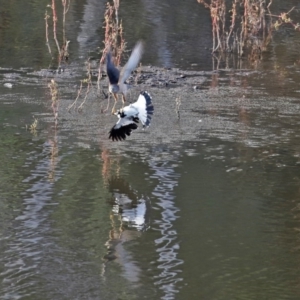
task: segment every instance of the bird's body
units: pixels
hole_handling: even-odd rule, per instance
[[[143,51],[143,46],[142,42],[138,42],[134,48],[128,61],[124,67],[122,68],[121,73],[115,65],[112,60],[112,55],[110,51],[106,54],[106,69],[109,80],[109,91],[113,96],[115,100],[115,103],[111,112],[114,113],[115,106],[117,101],[117,93],[122,95],[123,106],[126,100],[125,97],[127,92],[130,86],[125,82],[129,77],[131,73],[137,66],[141,58]]]
[[[149,93],[145,91],[140,93],[138,100],[136,102],[125,107],[115,113],[119,119],[118,121],[109,132],[109,138],[116,141],[120,140],[125,140],[127,135],[128,137],[131,133],[131,131],[137,129],[139,121],[143,124],[143,128],[149,126],[150,124],[154,109],[152,102],[152,99]]]

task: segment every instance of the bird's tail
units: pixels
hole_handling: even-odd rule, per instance
[[[150,94],[146,91],[144,91],[140,93],[142,94],[140,95],[144,96],[146,103],[146,121],[143,125],[143,127],[149,126],[151,122],[152,117],[154,110],[153,104],[152,102],[152,98]]]

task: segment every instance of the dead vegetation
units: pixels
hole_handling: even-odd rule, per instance
[[[103,73],[105,62],[106,55],[110,50],[114,59],[114,64],[118,67],[120,63],[122,55],[126,47],[126,43],[124,37],[123,30],[122,21],[119,21],[119,17],[118,13],[119,7],[119,0],[114,0],[113,4],[107,3],[105,12],[104,17],[104,42],[103,40],[104,46],[101,52],[101,57],[99,63],[97,78],[97,94],[99,97],[102,93],[107,99],[107,94],[103,90],[100,84],[101,80],[103,77]],[[78,90],[76,99],[69,107],[69,112],[72,108],[76,108],[77,102],[84,92],[84,97],[81,103],[76,110],[81,110],[87,99],[88,95],[93,87],[91,72],[91,67],[89,57],[85,63],[86,67],[87,77],[80,82],[80,86]],[[103,111],[108,110],[108,107],[104,110]]]
[[[213,45],[212,52],[233,52],[241,56],[246,52],[253,56],[259,56],[261,52],[265,50],[271,39],[273,26],[272,27],[271,19],[266,15],[273,0],[232,0],[230,7],[227,0],[196,0],[210,10],[212,25]]]
[[[68,12],[70,5],[70,0],[61,0],[63,10],[62,17],[62,40],[60,44],[57,32],[58,17],[56,5],[56,0],[51,0],[51,6],[50,4],[46,7],[51,9],[52,21],[51,25],[53,34],[53,40],[56,46],[57,50],[57,62],[58,70],[60,71],[62,67],[62,62],[68,61],[69,55],[68,49],[70,41],[67,40],[65,26],[66,28],[66,16]],[[46,44],[48,48],[49,53],[53,59],[51,46],[49,38],[49,23],[50,15],[46,8],[45,17],[45,30]]]
[[[212,52],[223,55],[227,53],[236,53],[240,57],[247,56],[250,61],[255,62],[260,60],[263,52],[267,50],[267,47],[271,40],[273,35],[273,31],[286,24],[293,26],[296,30],[300,30],[300,24],[293,22],[289,14],[295,9],[276,15],[272,14],[270,10],[273,0],[233,0],[229,1],[223,0],[196,0],[209,9],[212,23],[212,33],[213,39]],[[217,63],[220,58],[216,57]]]
[[[114,59],[114,65],[119,66],[123,52],[124,52],[126,47],[126,43],[124,38],[124,34],[123,30],[122,21],[119,21],[119,13],[118,15],[119,7],[119,0],[114,0],[112,5],[108,1],[104,17],[104,28],[103,26],[105,32],[104,37],[104,47],[102,51],[102,55],[99,62],[98,77],[97,81],[98,91],[100,88],[100,82],[102,75],[106,55],[110,50]]]

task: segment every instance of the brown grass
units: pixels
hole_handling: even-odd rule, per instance
[[[271,22],[266,13],[271,5],[272,0],[232,0],[231,4],[228,8],[228,1],[222,0],[196,0],[210,10],[212,25],[213,45],[212,52],[223,52],[221,53],[232,52],[236,53],[240,56],[243,56],[246,52],[253,56],[258,55],[265,50],[271,38],[273,28]]]
[[[97,84],[98,82],[98,89],[100,88],[99,84],[102,77],[102,73],[105,61],[105,58],[108,51],[111,51],[114,58],[114,62],[116,66],[119,66],[123,52],[124,52],[126,47],[126,43],[124,37],[122,22],[123,21],[119,21],[118,11],[119,9],[119,0],[113,0],[114,4],[107,3],[106,10],[104,16],[104,27],[105,32],[104,37],[104,47],[102,51],[102,55],[99,62],[98,77]]]
[[[66,15],[69,9],[71,0],[61,0],[62,5],[63,7],[62,26],[63,38],[62,36],[62,41],[60,44],[57,35],[57,29],[58,19],[56,6],[56,2],[55,0],[51,0],[51,5],[46,6],[51,8],[52,16],[52,21],[53,39],[55,43],[57,49],[58,57],[58,68],[60,68],[62,60],[63,61],[67,61],[69,57],[68,46],[69,48],[69,42],[66,37],[66,33],[65,29],[66,25]],[[50,19],[50,15],[49,15],[47,10],[46,9],[45,16],[45,26],[46,44],[48,48],[48,50],[51,56],[52,56],[52,52],[49,40],[49,28],[48,19]]]
[[[85,62],[87,73],[86,71],[87,76],[86,78],[80,81],[80,86],[77,92],[77,96],[73,103],[68,107],[68,111],[70,111],[74,106],[76,109],[76,105],[78,100],[82,93],[83,87],[85,85],[86,85],[86,89],[84,98],[80,105],[78,106],[77,110],[80,111],[81,111],[87,99],[88,94],[89,94],[92,87],[92,82],[91,69],[91,65],[89,59]]]

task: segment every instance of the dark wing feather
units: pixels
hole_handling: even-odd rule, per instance
[[[116,128],[116,125],[110,130],[109,135],[109,139],[112,139],[112,141],[121,141],[126,139],[126,136],[130,136],[132,130],[134,130],[138,127],[136,123],[129,123],[129,124]]]
[[[108,74],[110,84],[117,84],[119,80],[120,74],[119,70],[117,69],[112,61],[112,56],[110,51],[109,51],[106,56],[106,62],[107,76]]]

